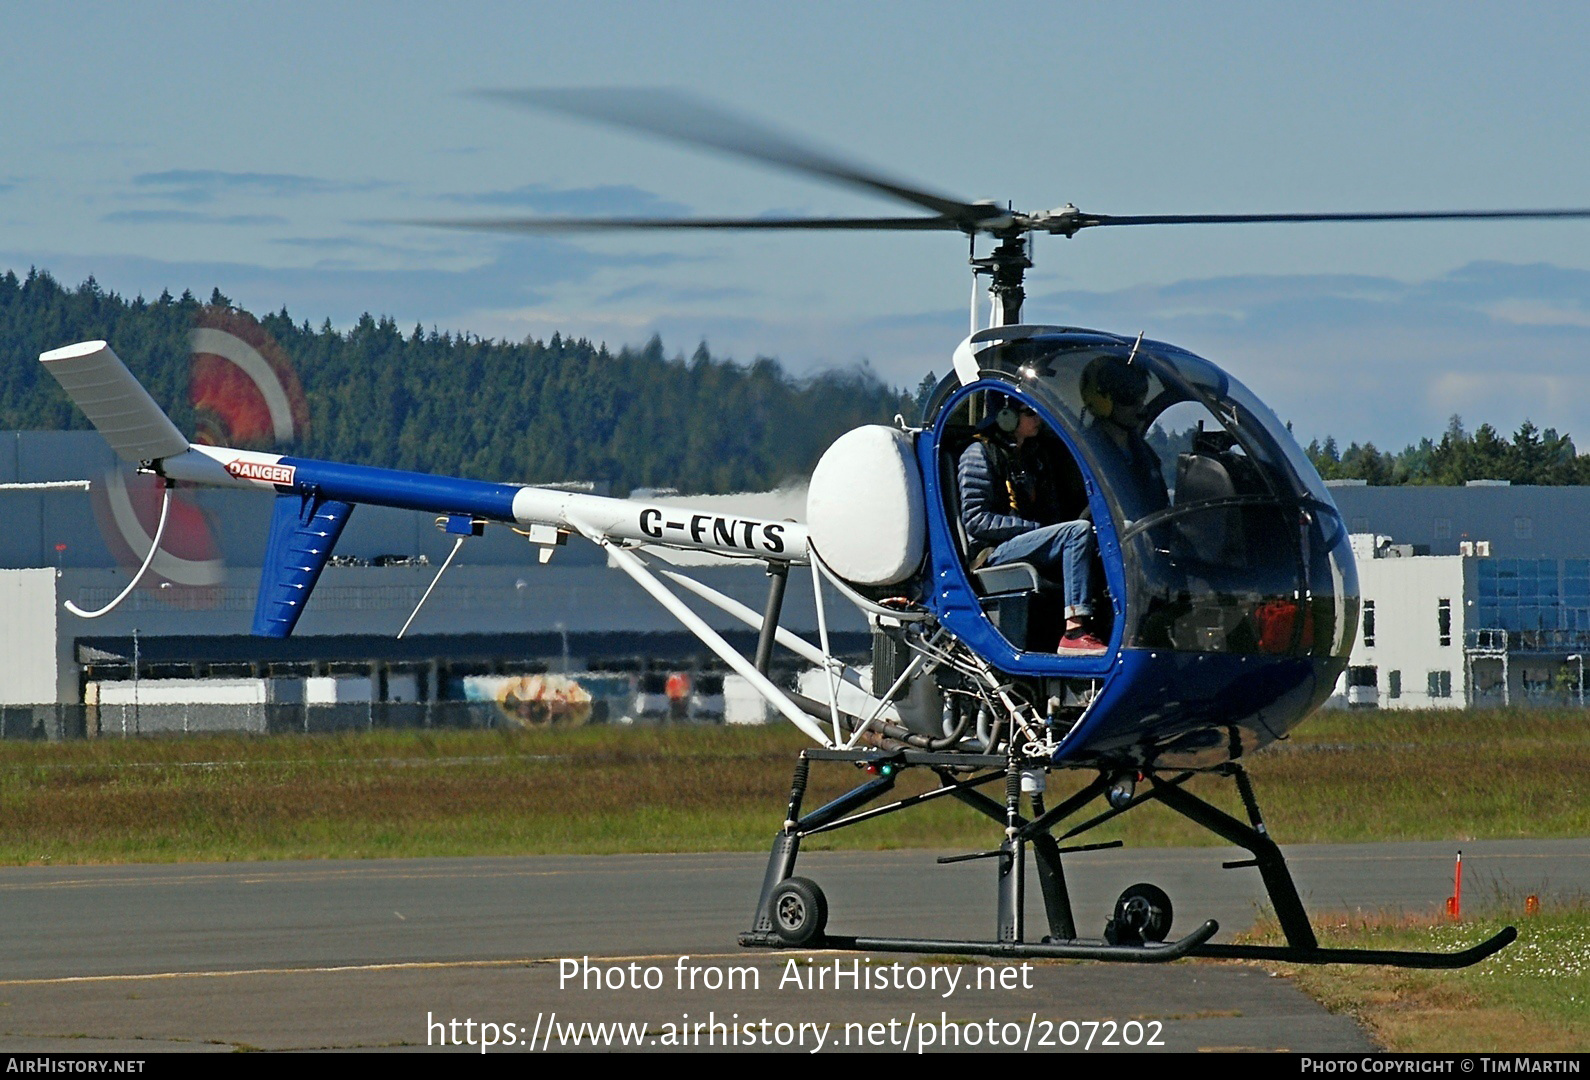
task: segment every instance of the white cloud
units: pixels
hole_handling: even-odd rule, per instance
[[[1576,307],[1566,307],[1543,300],[1508,299],[1481,308],[1489,315],[1502,322],[1531,326],[1557,326],[1590,327],[1590,310]]]

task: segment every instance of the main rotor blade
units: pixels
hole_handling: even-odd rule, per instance
[[[967,227],[1005,213],[994,206],[974,204],[930,193],[828,155],[736,115],[726,113],[679,91],[667,89],[579,88],[545,88],[541,89],[481,91],[482,96],[512,104],[548,110],[743,157],[882,194],[919,206]]]
[[[711,230],[750,230],[763,229],[786,230],[875,230],[960,231],[962,227],[958,221],[943,216],[904,218],[528,218],[434,219],[409,222],[420,225],[473,230],[542,233],[562,233],[640,230],[702,229]]]
[[[1337,213],[1173,215],[1079,215],[1078,228],[1129,225],[1266,223],[1384,221],[1590,218],[1590,209],[1531,210]]]

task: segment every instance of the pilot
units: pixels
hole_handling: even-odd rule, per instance
[[[1080,388],[1088,419],[1087,431],[1105,451],[1116,456],[1115,467],[1106,469],[1121,480],[1114,488],[1126,513],[1134,520],[1167,508],[1170,502],[1160,458],[1144,438],[1145,421],[1144,406],[1151,385],[1146,364],[1116,355],[1103,355],[1091,361],[1082,373]]]
[[[1044,576],[1064,584],[1066,630],[1056,649],[1061,654],[1087,655],[1105,652],[1107,645],[1088,629],[1093,615],[1092,564],[1097,550],[1092,523],[1086,519],[1086,498],[1075,465],[1045,432],[1036,412],[1018,400],[992,391],[988,396],[988,417],[960,458],[958,472],[962,522],[970,541],[973,566],[1029,562]]]

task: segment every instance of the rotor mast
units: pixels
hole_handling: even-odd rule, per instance
[[[970,262],[973,268],[974,277],[986,274],[991,278],[990,291],[994,307],[992,324],[998,326],[1014,325],[1020,323],[1025,298],[1024,274],[1032,265],[1029,243],[1024,232],[1006,234],[986,258],[975,257],[975,233],[971,234],[974,252]]]

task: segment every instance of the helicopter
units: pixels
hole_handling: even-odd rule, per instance
[[[150,554],[121,595],[88,619],[106,613],[135,589],[160,546],[176,484],[247,488],[275,498],[251,632],[277,639],[291,634],[355,506],[364,503],[425,512],[455,541],[438,581],[466,541],[494,524],[515,528],[545,562],[574,535],[591,542],[816,744],[800,753],[744,946],[1159,962],[1190,956],[1454,968],[1476,963],[1516,939],[1511,927],[1469,948],[1448,953],[1325,948],[1318,943],[1283,855],[1265,825],[1244,760],[1286,734],[1325,701],[1345,668],[1357,632],[1359,590],[1347,530],[1323,482],[1284,424],[1256,395],[1214,364],[1166,341],[1021,321],[1032,236],[1145,225],[1587,218],[1588,209],[1120,216],[1086,213],[1071,205],[1032,213],[939,195],[850,163],[683,95],[664,91],[546,89],[492,92],[485,96],[709,149],[902,201],[926,213],[903,217],[493,218],[420,222],[450,228],[537,233],[676,230],[859,230],[955,232],[967,238],[974,286],[971,328],[917,422],[867,426],[845,433],[822,455],[810,480],[804,524],[550,488],[445,477],[190,442],[103,341],[46,351],[39,359],[125,461],[161,478],[166,488]],[[991,820],[996,845],[939,861],[987,860],[995,869],[995,933],[988,939],[831,935],[821,886],[794,873],[803,839],[950,797]],[[1063,866],[1067,853],[1121,846],[1070,841],[1149,801],[1163,805],[1253,856],[1225,866],[1257,868],[1286,940],[1284,946],[1216,942],[1213,919],[1172,940],[1173,904],[1161,888],[1140,882],[1118,897],[1100,939],[1079,935]],[[1090,521],[1097,649],[1056,650],[1064,608],[1050,573],[1026,561],[980,562],[964,516],[958,462],[976,442],[1013,433],[1022,413],[1037,417],[1044,452],[1078,479],[1078,519]],[[654,558],[670,548],[763,563],[770,580],[761,613]],[[830,649],[825,588],[857,607],[873,631],[871,671],[846,665]],[[809,570],[818,621],[816,644],[779,625],[791,569]],[[813,764],[859,770],[866,779],[816,810],[803,806]],[[787,649],[820,674],[820,699],[774,683],[769,672],[774,648]],[[758,631],[755,656],[743,656],[684,601],[687,594]],[[1246,821],[1187,791],[1188,780],[1207,773],[1234,782]],[[1046,932],[1029,934],[1025,906],[1029,858],[1041,892]],[[908,770],[932,775],[938,786],[884,802]],[[1081,787],[1048,805],[1048,779],[1056,773],[1081,775]],[[1143,437],[1153,426],[1187,433],[1176,445]],[[977,285],[987,278],[988,319],[979,327]],[[1134,450],[1122,454],[1122,417]]]

